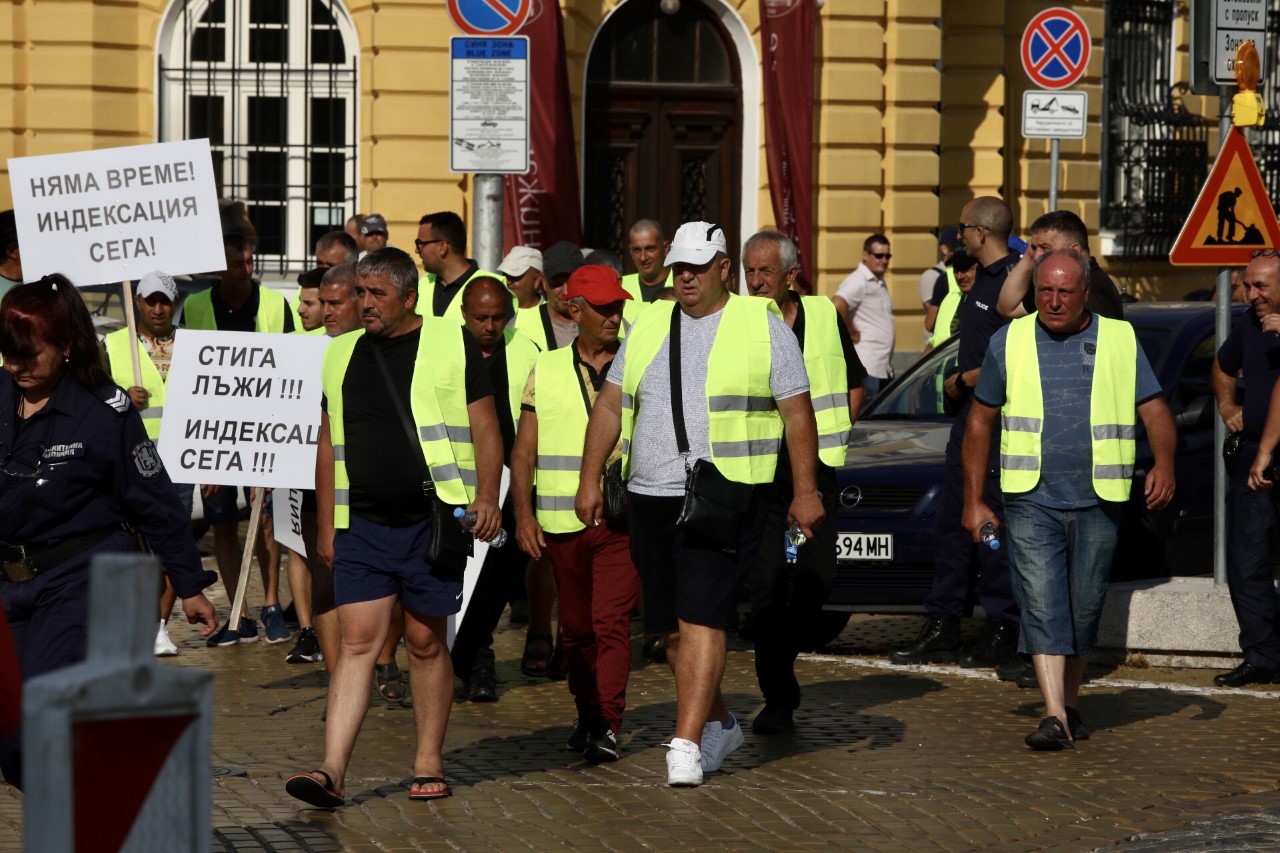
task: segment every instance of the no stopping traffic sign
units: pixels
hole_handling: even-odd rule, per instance
[[[1043,11],[1033,17],[1024,31],[1021,43],[1021,56],[1024,69],[1035,85],[1048,89],[1059,89],[1073,85],[1082,77],[1087,67],[1091,51],[1091,42],[1088,28],[1079,15],[1069,9],[1054,7]]]
[[[447,0],[447,9],[455,25],[464,33],[477,36],[500,36],[515,33],[527,20],[532,8],[532,0]]]

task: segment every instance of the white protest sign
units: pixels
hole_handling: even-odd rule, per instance
[[[301,526],[301,512],[303,491],[296,489],[274,489],[272,493],[273,523],[273,535],[276,542],[305,558],[307,554]]]
[[[315,462],[320,425],[321,363],[330,338],[326,336],[183,330],[178,330],[166,390],[165,410],[159,446],[164,463],[174,481],[254,487],[314,489]]]
[[[185,141],[9,159],[8,165],[24,275],[29,282],[49,273],[63,273],[77,286],[138,279],[148,271],[159,270],[171,275],[222,270],[226,267],[215,182],[208,139]]]

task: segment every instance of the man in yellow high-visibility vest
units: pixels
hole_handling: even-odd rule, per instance
[[[1128,500],[1135,470],[1137,421],[1140,416],[1155,460],[1143,484],[1147,510],[1163,509],[1173,497],[1176,431],[1163,394],[1129,323],[1098,316],[1085,309],[1089,288],[1088,258],[1071,248],[1043,252],[1033,271],[1037,311],[997,331],[991,338],[976,387],[964,439],[964,527],[980,547],[994,536],[1008,551],[1013,588],[1021,613],[1020,651],[1031,655],[1048,716],[1025,740],[1033,750],[1062,750],[1089,736],[1076,704],[1088,656],[1095,642],[1115,552],[1120,516]],[[999,468],[1005,526],[983,499],[989,446],[997,418],[1001,421]]]
[[[726,660],[726,630],[738,587],[758,546],[758,531],[749,523],[762,491],[754,487],[773,482],[784,433],[790,454],[795,494],[787,514],[811,537],[825,516],[815,479],[818,437],[803,358],[796,340],[770,301],[734,295],[728,288],[733,269],[722,228],[708,222],[690,222],[678,229],[667,259],[675,274],[677,302],[668,308],[657,302],[641,314],[614,360],[589,420],[575,511],[584,526],[603,523],[603,497],[600,485],[606,459],[621,435],[623,451],[622,474],[628,483],[630,529],[646,533],[631,539],[632,556],[642,578],[646,632],[664,634],[678,693],[676,731],[667,755],[668,785],[697,786],[744,742],[740,724],[726,706],[720,687]],[[747,508],[722,530],[690,530],[678,525],[690,465],[706,472],[712,465],[736,495],[747,491]],[[726,554],[719,541],[732,539],[737,555]]]

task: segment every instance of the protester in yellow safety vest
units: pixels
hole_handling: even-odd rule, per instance
[[[1095,315],[1085,309],[1089,288],[1088,258],[1071,248],[1042,252],[1033,269],[1037,310],[993,334],[982,365],[964,439],[964,526],[977,544],[994,536],[1008,548],[1011,575],[1021,610],[1020,650],[1031,654],[1048,716],[1025,740],[1033,750],[1061,750],[1088,736],[1078,710],[1078,694],[1089,653],[1096,640],[1117,540],[1118,522],[1128,500],[1135,461],[1137,416],[1142,419],[1155,461],[1143,480],[1147,510],[1163,509],[1173,497],[1176,431],[1160,387],[1129,324]],[[1000,461],[1005,527],[982,499],[989,447],[997,416],[1001,420]]]
[[[931,299],[939,299],[931,338],[921,355],[925,355],[946,340],[959,332],[960,308],[965,297],[972,288],[976,278],[978,260],[964,251],[959,251],[952,254],[947,262],[944,276],[939,279],[938,285]]]
[[[622,474],[628,481],[630,529],[646,532],[631,543],[644,588],[646,632],[666,634],[679,690],[675,736],[667,754],[668,785],[696,786],[744,741],[740,726],[725,705],[719,686],[725,661],[727,619],[749,555],[758,548],[758,533],[749,523],[751,508],[715,533],[736,543],[736,557],[728,554],[703,531],[676,532],[686,485],[686,464],[706,473],[712,464],[725,480],[751,486],[773,482],[785,425],[795,493],[788,515],[811,537],[825,515],[816,485],[817,435],[804,361],[797,342],[770,301],[734,296],[727,289],[732,269],[722,228],[707,222],[693,222],[680,226],[667,259],[675,272],[677,305],[649,307],[639,318],[614,361],[590,418],[575,509],[579,520],[591,527],[604,519],[600,480],[606,458],[621,433],[623,451]],[[687,437],[687,453],[680,447],[682,430]],[[678,357],[679,371],[671,369],[673,356]]]
[[[628,248],[636,272],[622,276],[622,286],[636,303],[648,303],[660,298],[664,290],[673,288],[674,278],[665,260],[672,244],[665,238],[661,223],[652,219],[640,219],[631,228],[628,234]]]
[[[296,774],[286,781],[287,792],[310,805],[331,808],[343,804],[347,765],[369,703],[375,661],[398,597],[403,602],[417,741],[409,797],[417,801],[450,796],[444,772],[442,748],[453,698],[453,671],[447,647],[448,617],[462,609],[463,579],[459,567],[423,561],[432,535],[430,490],[443,505],[467,506],[475,513],[474,538],[491,540],[502,526],[498,501],[502,447],[491,387],[476,340],[458,323],[417,313],[417,268],[408,254],[389,246],[368,255],[358,264],[357,296],[362,307],[363,331],[334,338],[326,351],[322,373],[325,408],[317,451],[318,553],[333,564],[341,637],[338,663],[330,682],[324,758],[316,772]]]
[[[450,210],[425,215],[421,218],[415,245],[425,273],[417,283],[423,301],[419,308],[427,316],[448,317],[462,324],[462,309],[459,297],[464,285],[476,275],[486,276],[502,281],[502,277],[494,273],[480,270],[477,261],[466,257],[467,243],[466,228],[461,218]]]
[[[300,321],[284,296],[254,281],[254,242],[242,234],[230,233],[223,236],[226,268],[213,288],[190,295],[183,304],[181,326],[191,329],[244,332],[288,333],[300,328]],[[218,570],[227,589],[234,592],[240,573],[241,551],[238,536],[239,513],[236,487],[223,487],[203,495],[204,519],[213,529]],[[291,637],[278,602],[280,563],[280,551],[273,534],[273,518],[264,512],[255,550],[263,576],[264,598],[260,615],[268,643],[287,642]],[[206,640],[208,647],[219,647],[257,641],[257,626],[246,610],[240,614],[231,614],[228,622]]]
[[[489,278],[475,277],[464,287],[461,298],[464,326],[477,340],[494,392],[494,402],[502,438],[504,462],[509,465],[516,438],[516,419],[521,396],[540,351],[534,343],[508,325],[513,297],[502,282]],[[506,606],[516,577],[523,577],[528,560],[514,546],[489,551],[471,593],[465,617],[457,628],[451,653],[455,672],[465,681],[468,701],[489,702],[498,701],[493,633]],[[515,518],[510,490],[504,506],[504,527],[512,538],[515,532]]]
[[[543,298],[546,288],[543,272],[543,255],[539,250],[525,246],[516,246],[501,261],[496,271],[505,278],[507,287],[515,299],[515,316],[513,326],[543,350],[550,349],[544,324],[550,321],[545,316],[547,312]]]
[[[614,520],[587,527],[577,518],[574,509],[588,418],[618,348],[623,306],[631,297],[621,288],[615,270],[601,265],[585,265],[570,275],[564,293],[580,334],[570,346],[542,354],[524,390],[516,448],[512,456],[512,487],[516,503],[517,539],[522,549],[535,558],[550,554],[560,592],[559,615],[571,691],[577,708],[577,723],[568,740],[568,748],[597,763],[616,761],[630,664],[630,620],[639,596],[639,579],[630,557],[630,546],[625,521]],[[616,443],[608,461],[620,463],[622,447]]]
[[[166,383],[174,352],[175,332],[173,314],[179,291],[173,278],[165,273],[153,270],[140,279],[134,293],[134,308],[137,325],[137,338],[131,341],[128,327],[106,335],[104,342],[112,381],[126,389],[135,407],[139,409],[148,437],[158,442],[164,409]],[[176,600],[176,593],[166,575],[160,601],[160,622],[154,645],[155,656],[178,655],[178,649],[167,633],[167,621]],[[192,511],[195,485],[174,483],[179,503],[189,517]],[[131,346],[137,349],[141,385],[135,382]]]
[[[743,264],[748,294],[772,300],[801,345],[818,432],[817,486],[823,497],[825,516],[814,537],[799,550],[795,564],[789,567],[783,548],[787,511],[793,497],[789,460],[784,447],[771,488],[760,502],[754,525],[760,532],[760,546],[751,564],[752,620],[756,673],[766,705],[751,725],[756,734],[779,734],[793,729],[793,712],[800,704],[800,690],[793,667],[800,650],[812,647],[809,636],[820,620],[822,608],[833,581],[836,562],[836,520],[838,487],[835,469],[844,465],[851,427],[865,399],[865,371],[846,328],[829,298],[803,295],[792,289],[800,270],[796,246],[784,235],[775,231],[762,231],[749,238],[743,248]]]

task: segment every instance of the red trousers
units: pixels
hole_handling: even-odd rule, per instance
[[[627,533],[604,524],[571,534],[546,534],[547,548],[554,567],[559,597],[559,621],[570,689],[576,704],[580,723],[591,732],[609,728],[616,733],[621,727],[630,662],[630,622],[638,601],[641,581],[630,559],[629,539]]]

